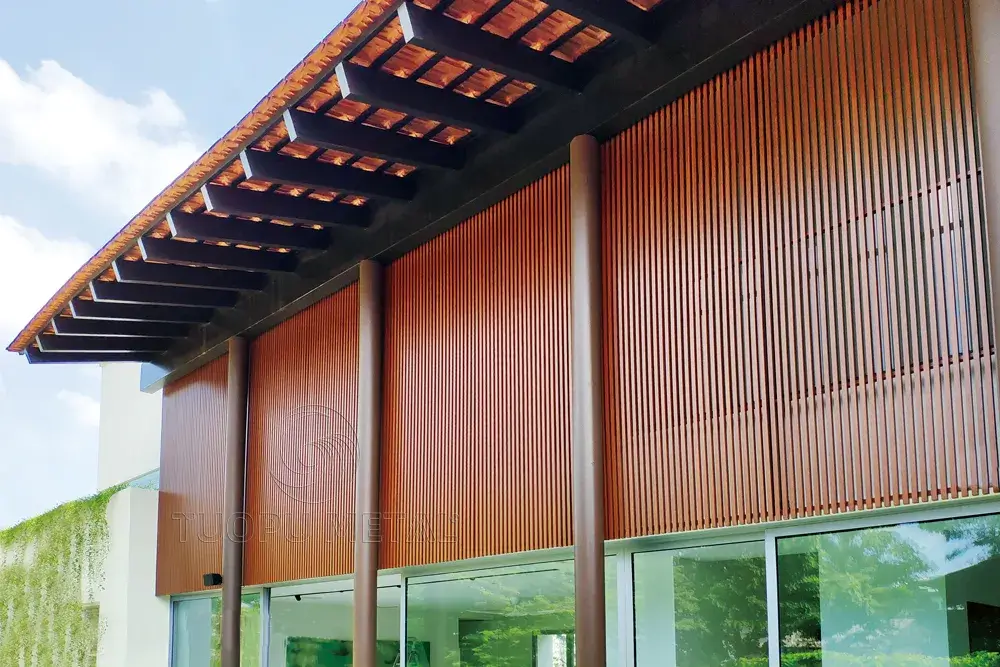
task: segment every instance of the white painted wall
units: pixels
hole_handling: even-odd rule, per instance
[[[99,593],[100,617],[103,630],[97,667],[131,667],[138,664],[147,667],[167,667],[169,643],[169,601],[155,597],[156,530],[158,492],[146,489],[126,488],[110,499],[107,511],[109,549],[105,564],[104,589]]]
[[[104,489],[143,475],[159,467],[160,434],[161,428],[161,392],[147,394],[140,390],[140,364],[122,363],[102,364],[101,401],[101,412],[99,434],[98,487]]]

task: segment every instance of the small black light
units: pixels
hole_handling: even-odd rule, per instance
[[[217,573],[208,573],[203,575],[203,582],[205,587],[213,587],[222,585],[223,579],[221,574]]]
[[[297,602],[300,601],[301,601],[301,595],[297,594],[295,596],[294,594],[294,598]]]

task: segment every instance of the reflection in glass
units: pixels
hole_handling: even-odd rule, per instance
[[[353,663],[353,590],[344,591],[297,595],[282,595],[277,591],[272,592],[270,608],[269,646],[269,667],[346,667]],[[389,667],[406,664],[399,660],[400,587],[378,588],[377,633],[377,664]]]
[[[639,667],[767,666],[767,627],[765,555],[763,544],[755,542],[688,549],[642,553],[634,555],[636,659]]]
[[[860,665],[887,667],[1000,667],[1000,517],[992,516],[911,524],[782,539],[778,541],[779,616],[783,667],[842,667]]]
[[[495,569],[466,573],[461,577],[442,577],[438,579],[411,580],[407,589],[407,632],[409,642],[427,650],[427,661],[414,663],[413,667],[573,667],[575,663],[575,624],[573,562],[555,562],[516,568]],[[614,560],[609,558],[606,564],[606,617],[608,632],[608,665],[617,665],[616,569]]]
[[[220,597],[206,597],[173,602],[173,629],[171,667],[219,667],[221,663],[221,625],[222,605]],[[261,631],[260,594],[251,594],[242,596],[240,667],[259,667],[261,663],[260,657]]]

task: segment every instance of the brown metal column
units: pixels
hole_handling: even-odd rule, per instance
[[[223,505],[224,526],[223,535],[223,568],[221,642],[221,667],[240,667],[240,623],[243,574],[243,554],[245,527],[244,513],[245,501],[246,440],[248,398],[248,344],[244,338],[234,337],[229,340],[226,415],[226,434],[225,485]]]
[[[979,135],[981,144],[990,273],[990,287],[993,304],[993,344],[1000,340],[1000,318],[997,313],[1000,306],[1000,73],[1000,2],[996,0],[969,0],[969,10],[972,38],[973,82],[976,105],[979,121]]]
[[[355,544],[354,619],[353,663],[355,667],[376,667],[377,596],[378,551],[380,538],[379,499],[382,387],[383,319],[383,267],[375,261],[367,260],[360,263],[359,292],[359,361],[357,424],[357,458]]]
[[[577,666],[582,667],[604,667],[606,658],[604,543],[604,465],[601,267],[601,191],[600,146],[592,136],[578,136],[572,140],[570,148],[571,228],[571,365],[572,387],[571,418],[571,442],[573,457],[573,501]]]

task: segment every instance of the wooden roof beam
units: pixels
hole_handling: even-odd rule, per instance
[[[76,298],[70,302],[70,309],[74,318],[81,319],[162,322],[201,324],[209,322],[215,313],[213,309],[201,307],[171,306],[98,302]]]
[[[237,216],[276,219],[310,225],[364,227],[370,225],[371,213],[369,207],[332,202],[326,202],[308,198],[213,185],[209,184],[201,187],[207,210]]]
[[[41,334],[35,339],[40,352],[164,352],[175,342],[171,338],[166,338],[79,336],[62,336],[50,334]]]
[[[342,61],[336,68],[337,77],[344,99],[358,101],[379,107],[391,109],[419,117],[438,121],[450,125],[491,133],[515,134],[522,125],[521,117],[515,110],[467,97],[463,95]]]
[[[236,219],[225,219],[214,216],[201,214],[191,214],[175,211],[167,215],[167,222],[173,236],[204,241],[221,241],[260,246],[312,250],[324,250],[330,246],[330,234],[328,229],[316,229],[297,226],[287,226],[264,222],[255,222]]]
[[[359,124],[342,121],[322,115],[295,110],[289,110],[284,113],[284,121],[290,139],[326,149],[369,155],[392,162],[399,162],[415,166],[456,170],[462,168],[465,162],[465,152],[462,146],[449,146]]]
[[[293,272],[297,265],[297,258],[290,253],[284,253],[191,243],[167,239],[141,238],[138,243],[143,259],[153,261],[209,267],[220,269],[236,269],[250,271]]]
[[[611,33],[613,37],[626,41],[638,48],[644,49],[657,41],[661,29],[658,20],[653,11],[646,11],[624,0],[546,0],[547,4],[570,14],[589,24],[594,25]]]
[[[517,40],[508,40],[481,29],[450,18],[446,15],[425,10],[407,1],[397,11],[406,42],[468,62],[477,67],[485,67],[519,80],[572,92],[580,92],[589,76],[574,65],[555,57],[534,50]]]
[[[52,320],[52,324],[56,334],[62,336],[110,336],[133,337],[162,337],[181,338],[186,336],[191,332],[190,324],[159,322],[137,321],[123,321],[80,319],[60,316]]]
[[[355,167],[335,165],[314,160],[306,160],[280,154],[253,150],[246,150],[241,153],[241,160],[247,177],[279,184],[348,193],[369,197],[408,201],[414,197],[416,190],[415,177],[409,176],[404,178],[386,174],[369,172]]]
[[[211,268],[119,259],[113,262],[113,269],[118,282],[187,287],[256,291],[263,290],[268,282],[268,274],[252,271],[215,269]]]
[[[156,354],[145,352],[43,352],[30,345],[24,352],[29,364],[74,363],[132,362],[149,362],[154,361]]]
[[[163,305],[195,306],[215,308],[226,308],[235,306],[239,298],[239,293],[235,291],[153,285],[146,285],[105,281],[91,281],[90,291],[95,302],[104,302]]]

